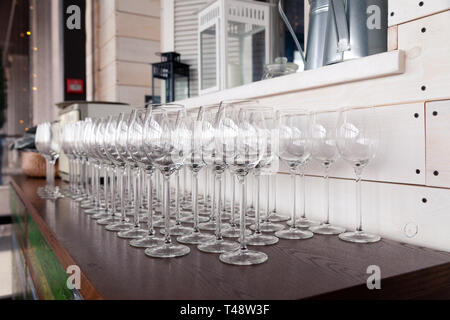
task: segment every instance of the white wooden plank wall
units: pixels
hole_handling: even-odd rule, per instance
[[[95,68],[96,76],[91,78],[96,80],[95,87],[96,91],[94,95],[96,99],[124,102],[138,106],[143,106],[146,95],[151,95],[151,63],[161,61],[155,54],[160,51],[160,0],[135,0],[131,1],[121,0],[101,0],[96,3],[95,7],[97,36],[95,46]]]
[[[363,222],[366,229],[380,234],[384,237],[450,252],[450,235],[449,231],[450,217],[450,124],[450,63],[449,57],[450,11],[436,8],[436,12],[423,14],[415,13],[398,25],[398,50],[403,51],[404,57],[399,56],[404,64],[399,73],[360,81],[353,81],[340,84],[319,86],[311,89],[257,96],[247,86],[181,102],[191,107],[220,101],[225,97],[229,99],[250,97],[257,98],[264,104],[276,106],[297,106],[319,111],[324,110],[337,110],[342,107],[374,107],[377,115],[381,118],[381,143],[378,156],[363,174]],[[331,172],[330,186],[331,204],[331,221],[351,230],[355,224],[355,189],[352,170],[345,162],[339,161]],[[306,201],[307,215],[319,220],[324,218],[323,180],[321,167],[312,162],[308,169]],[[288,174],[279,173],[277,188],[277,201],[279,212],[289,215],[291,210],[290,183]],[[364,67],[363,59],[359,68],[377,68],[377,64]],[[333,66],[323,68],[326,74],[326,68],[331,72]],[[278,85],[284,81],[270,83]],[[427,5],[432,1],[424,1]]]

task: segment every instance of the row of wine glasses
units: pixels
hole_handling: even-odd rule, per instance
[[[263,106],[256,100],[235,100],[189,110],[180,105],[172,104],[150,106],[146,109],[136,109],[131,113],[99,119],[88,119],[64,125],[58,134],[59,126],[46,123],[39,125],[35,143],[50,165],[55,163],[61,147],[69,160],[69,185],[62,193],[79,203],[84,213],[121,238],[128,239],[131,247],[145,248],[145,254],[151,257],[168,258],[188,255],[191,249],[188,245],[196,245],[199,251],[220,254],[219,258],[222,262],[238,265],[260,264],[269,258],[266,253],[246,247],[273,245],[281,239],[296,240],[309,239],[315,234],[338,235],[342,240],[363,243],[379,241],[380,237],[363,231],[361,209],[361,176],[363,168],[374,158],[379,138],[375,117],[368,115],[368,110],[344,109],[339,112],[322,112],[313,114],[298,108],[274,108]],[[339,157],[351,163],[356,173],[358,223],[355,232],[345,232],[344,228],[330,224],[328,172]],[[325,203],[326,218],[320,223],[307,218],[305,210],[305,167],[313,159],[324,167]],[[269,212],[270,197],[276,192],[276,175],[282,162],[288,167],[292,183],[292,210],[288,228],[281,223],[289,218],[275,212]],[[48,176],[48,183],[40,193],[43,198],[54,199],[61,195],[53,186],[52,178]],[[301,216],[297,219],[296,177],[298,173],[301,179],[302,187]],[[205,177],[203,194],[199,195],[199,175],[202,171]],[[191,173],[191,193],[187,190],[187,172]],[[266,194],[261,197],[261,183],[266,182]],[[247,187],[250,174],[254,180],[254,188]],[[154,228],[161,228],[158,235]],[[249,196],[252,204],[247,206]],[[226,190],[231,185],[231,194]]]

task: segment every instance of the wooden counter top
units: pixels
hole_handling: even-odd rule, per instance
[[[64,268],[72,264],[78,265],[83,275],[80,292],[85,299],[259,299],[345,298],[450,298],[450,254],[404,244],[388,240],[369,245],[346,243],[335,237],[315,235],[312,239],[300,241],[281,240],[277,245],[257,248],[270,256],[268,262],[257,266],[242,267],[226,265],[220,262],[217,255],[202,253],[192,246],[190,255],[180,258],[163,260],[146,257],[143,250],[130,247],[126,241],[107,231],[83,213],[74,202],[68,199],[60,199],[55,202],[41,200],[36,193],[38,187],[44,185],[44,180],[28,179],[22,176],[15,176],[12,182],[12,187],[26,207],[26,214],[32,218]],[[369,275],[366,271],[369,265],[378,265],[381,270],[381,290],[368,290],[366,284]]]

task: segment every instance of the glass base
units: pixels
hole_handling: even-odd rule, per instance
[[[216,221],[214,220],[209,220],[208,222],[200,223],[199,225],[199,229],[204,230],[211,231],[215,231],[216,227]]]
[[[129,245],[133,247],[140,248],[148,248],[156,246],[160,246],[164,244],[164,238],[159,238],[155,236],[151,236],[147,235],[146,237],[138,239],[134,239],[129,242]]]
[[[269,215],[269,221],[272,222],[284,222],[289,220],[291,219],[287,216],[275,213],[273,213]]]
[[[186,227],[182,225],[177,225],[175,224],[174,226],[170,228],[170,234],[174,236],[179,236],[191,234],[193,231],[193,229],[189,227]],[[165,235],[165,230],[164,228],[160,230],[161,235]]]
[[[130,229],[134,227],[134,226],[132,223],[121,221],[120,222],[108,225],[104,228],[108,231],[116,232],[125,231]],[[128,221],[128,219],[126,220]]]
[[[110,216],[104,219],[101,219],[97,220],[97,224],[102,225],[107,225],[115,223],[120,221],[120,217],[116,216],[114,216],[108,215]]]
[[[221,240],[216,239],[216,240],[209,242],[203,243],[198,245],[198,249],[203,252],[210,253],[223,253],[238,250],[240,246],[238,242],[237,242],[226,240],[221,239]]]
[[[91,215],[91,218],[95,220],[105,219],[111,216],[111,213],[110,213],[106,211],[98,213],[97,214]]]
[[[306,218],[300,218],[296,219],[296,227],[303,228],[307,228],[320,225],[320,222],[312,220],[310,220]],[[287,225],[292,226],[292,219],[290,219],[287,223]]]
[[[215,240],[215,236],[211,234],[204,233],[198,232],[194,232],[190,234],[178,237],[177,240],[179,243],[190,244],[194,244],[196,245]]]
[[[236,226],[236,227],[229,226],[231,227],[222,231],[222,235],[223,237],[232,238],[239,238],[240,236],[240,228]],[[248,236],[252,234],[251,230],[245,229],[245,235]]]
[[[165,228],[165,222],[164,218],[160,219],[156,219],[156,221],[154,217],[153,223],[153,227],[156,228]],[[169,226],[171,227],[175,225],[175,220],[170,220],[169,222]]]
[[[245,266],[243,265],[254,265],[263,263],[268,260],[268,256],[265,253],[257,251],[245,249],[239,249],[233,252],[222,253],[219,257],[220,261],[228,264]]]
[[[188,223],[194,223],[194,219],[192,215],[188,216],[185,216],[181,218],[180,217],[180,221]],[[198,216],[198,222],[201,223],[207,222],[209,219],[208,217],[202,216]]]
[[[372,243],[377,242],[381,240],[380,236],[362,231],[355,231],[351,232],[347,232],[339,234],[339,238],[342,240],[349,242],[360,243]]]
[[[148,230],[143,229],[133,227],[135,228],[133,228],[129,230],[119,232],[118,235],[119,238],[130,239],[136,239],[144,237],[148,234]]]
[[[164,244],[161,246],[157,246],[145,249],[145,254],[150,257],[159,258],[171,258],[184,256],[190,253],[190,248],[186,246],[177,244],[173,244],[171,243],[169,244]]]
[[[275,232],[275,236],[282,239],[293,240],[299,240],[308,239],[313,237],[313,233],[309,231],[296,228],[291,228],[287,229]]]
[[[93,209],[88,209],[83,211],[86,215],[90,215],[91,216],[101,213],[105,213],[104,209],[100,208],[101,209],[97,208],[91,208]]]
[[[248,226],[249,226],[255,223],[255,219],[250,217],[246,217],[245,225]],[[235,223],[238,225],[240,225],[240,219],[236,219]]]
[[[316,234],[329,235],[337,235],[342,233],[345,232],[345,229],[341,227],[339,227],[324,223],[318,226],[313,226],[308,229]]]
[[[268,235],[261,233],[254,233],[254,234],[248,237],[246,242],[248,245],[259,246],[273,245],[279,242],[279,238],[276,237],[272,235]]]
[[[80,208],[85,209],[93,209],[95,208],[95,204],[91,201],[82,201],[80,205]]]
[[[260,224],[260,230],[261,232],[270,233],[282,230],[284,229],[284,226],[281,224],[275,224],[271,222],[265,222]],[[254,224],[250,226],[251,231],[252,230],[256,230],[256,225]]]

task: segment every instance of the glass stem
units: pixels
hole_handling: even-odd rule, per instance
[[[126,222],[126,218],[125,199],[125,193],[126,175],[125,168],[121,168],[120,173],[120,178],[119,176],[120,182],[120,191],[121,199],[120,197],[121,203],[121,218],[122,222]]]
[[[204,186],[204,207],[205,211],[207,210],[208,206],[208,193],[209,185],[208,172],[208,168],[205,168],[205,172],[204,179],[205,177]]]
[[[276,213],[277,211],[277,174],[274,174],[272,177],[272,188],[273,206],[273,211],[271,212]]]
[[[216,197],[217,201],[217,205],[216,228],[216,240],[222,240],[221,222],[222,206],[222,199],[221,195],[222,183],[222,174],[218,173],[215,174],[215,179],[217,186],[217,194],[218,196]]]
[[[148,232],[149,236],[151,236],[155,234],[155,232],[153,226],[153,197],[152,182],[153,170],[152,170],[148,172],[148,186],[147,190],[148,196],[148,222],[147,220]]]
[[[46,174],[47,184],[47,188],[49,192],[53,192],[54,190],[54,162],[51,161],[46,159],[46,167],[47,165]]]
[[[95,196],[96,202],[96,207],[99,211],[100,209],[100,171],[100,166],[98,165],[94,165],[95,169],[95,179],[94,177],[95,182],[96,198]]]
[[[216,183],[213,182],[212,185],[212,199],[211,206],[210,221],[215,221],[215,217],[216,203],[217,198],[216,195]]]
[[[139,228],[140,223],[139,222],[139,218],[140,202],[139,204],[140,196],[139,198],[141,185],[140,173],[140,169],[138,166],[135,171],[134,190],[134,224],[135,228]]]
[[[302,219],[306,219],[306,188],[305,173],[303,168],[300,168],[300,179],[301,189],[302,207],[302,213],[301,217]]]
[[[198,173],[197,171],[193,171],[192,176],[193,179],[192,184],[192,203],[193,215],[194,223],[193,228],[195,233],[199,233],[198,220]]]
[[[163,175],[163,205],[164,209],[165,229],[165,241],[166,245],[171,243],[170,228],[170,176],[168,175]]]
[[[175,192],[176,202],[176,225],[179,226],[181,225],[180,218],[180,193],[181,187],[179,170],[176,170],[176,188]],[[183,196],[184,198],[185,193],[183,190]]]
[[[226,197],[227,179],[226,174],[224,174],[223,177],[223,179],[221,179],[223,182],[223,190],[218,192],[220,198],[221,197],[223,196],[223,199],[221,205],[221,209],[223,212],[224,214],[226,211]]]
[[[292,207],[291,220],[292,224],[291,227],[292,229],[296,229],[296,213],[297,209],[296,198],[296,176],[295,169],[293,168],[290,169],[291,186],[292,192],[291,190],[292,196]]]
[[[108,195],[108,182],[109,170],[109,166],[105,165],[104,168],[104,174],[103,179],[104,177],[104,184],[103,182],[104,189],[105,207],[105,212],[107,212],[109,208]]]
[[[330,206],[329,201],[330,203],[329,188],[330,190],[329,183],[329,166],[326,166],[324,179],[325,193],[325,207],[326,217],[325,224],[329,224],[330,218]]]
[[[256,221],[255,222],[256,226],[255,230],[255,234],[261,234],[260,223],[260,190],[261,192],[260,183],[260,175],[259,173],[255,175],[256,185],[256,196],[255,211],[256,209],[255,217]]]
[[[246,227],[245,225],[246,219],[246,209],[247,211],[246,202],[246,176],[239,176],[238,179],[240,183],[241,187],[241,193],[240,214],[240,250],[247,250],[246,241],[245,231]]]
[[[116,214],[116,208],[115,185],[116,168],[114,167],[112,167],[110,171],[110,189],[111,207],[111,214],[113,218]]]
[[[266,212],[265,216],[262,220],[263,223],[268,222],[269,222],[270,210],[270,184],[271,176],[269,175],[267,175],[267,179],[266,184],[267,182],[266,189],[266,208]]]
[[[361,195],[362,197],[361,186],[362,182],[361,181],[361,170],[355,169],[356,175],[355,183],[356,191],[356,207],[357,219],[356,232],[362,232],[362,206]]]
[[[236,201],[235,196],[236,191],[235,184],[235,177],[233,173],[231,177],[232,188],[232,192],[231,211],[231,219],[230,223],[232,228],[236,227],[235,212],[235,205]]]

